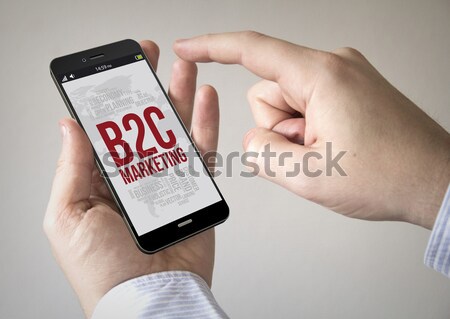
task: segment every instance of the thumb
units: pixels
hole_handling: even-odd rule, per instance
[[[308,147],[294,143],[284,136],[268,129],[258,127],[249,131],[244,138],[243,145],[245,151],[249,162],[256,164],[257,168],[253,167],[258,175],[304,197],[310,197],[306,194],[311,193],[312,187],[316,179],[309,172],[320,172],[318,161],[320,154],[316,152],[307,153],[312,150]],[[315,158],[310,154],[319,154]],[[305,171],[305,164],[307,170]]]
[[[93,153],[91,145],[85,133],[77,123],[71,119],[63,119],[60,122],[63,143],[61,153],[57,165],[56,174],[54,178],[51,194],[47,211],[46,219],[54,220],[66,211],[69,206],[76,203],[89,198],[91,190],[91,186],[92,172],[94,165]]]

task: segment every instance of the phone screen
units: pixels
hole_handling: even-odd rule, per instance
[[[80,70],[74,73],[60,75],[61,85],[72,105],[77,117],[90,139],[97,156],[103,167],[103,173],[108,176],[138,236],[142,235],[222,200],[221,195],[203,165],[176,113],[173,109],[157,79],[142,54],[136,53],[116,61],[112,61],[96,66],[94,71]]]

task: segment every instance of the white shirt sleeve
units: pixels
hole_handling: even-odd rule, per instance
[[[433,228],[425,254],[425,259],[424,261],[427,266],[441,273],[450,278],[450,184],[449,186]]]
[[[139,277],[130,280],[118,285],[112,289],[100,300],[95,309],[91,319],[116,319],[177,318],[229,318],[219,306],[206,282],[199,276],[187,271],[168,271]]]

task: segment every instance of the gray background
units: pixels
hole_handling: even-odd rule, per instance
[[[49,76],[48,64],[53,57],[125,38],[152,39],[160,45],[161,55],[159,73],[163,83],[168,83],[171,64],[175,58],[170,47],[175,38],[213,32],[253,29],[309,46],[329,50],[343,46],[357,47],[396,86],[449,130],[450,126],[449,102],[450,98],[450,1],[337,1],[333,0],[299,1],[110,1],[0,1],[1,68],[0,73],[1,142],[2,156],[1,171],[0,260],[0,318],[80,318],[82,314],[75,296],[53,258],[41,227],[60,144],[57,121],[68,114]],[[234,177],[218,177],[218,183],[231,207],[231,219],[217,229],[217,255],[213,290],[218,300],[231,317],[242,318],[448,318],[450,314],[450,281],[426,268],[421,261],[430,232],[408,224],[383,222],[373,223],[343,218],[259,178],[239,178],[240,164],[236,161],[233,168]],[[245,97],[246,91],[257,79],[237,66],[201,65],[199,83],[212,83],[220,92],[222,119],[220,151],[226,153],[241,149],[241,137],[253,124]]]

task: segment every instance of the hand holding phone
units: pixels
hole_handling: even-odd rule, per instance
[[[212,228],[153,255],[144,254],[138,250],[103,179],[94,164],[93,150],[85,133],[74,120],[66,119],[61,121],[63,135],[63,146],[44,222],[44,228],[52,246],[54,254],[78,296],[88,318],[100,298],[113,287],[129,279],[143,275],[166,270],[188,270],[201,276],[207,283],[211,285],[214,255],[214,232]],[[219,121],[218,99],[215,90],[209,86],[201,87],[195,95],[196,65],[178,60],[174,66],[170,87],[170,97],[187,128],[191,130],[197,146],[201,153],[215,150],[217,144]],[[140,43],[155,70],[159,52],[156,45],[148,40]],[[214,128],[207,130],[203,127]]]
[[[153,253],[225,221],[228,216],[228,207],[207,169],[180,118],[156,76],[139,44],[131,39],[118,42],[54,59],[50,66],[52,76],[71,114],[85,131],[94,149],[94,157],[115,202],[137,245],[143,252]]]

